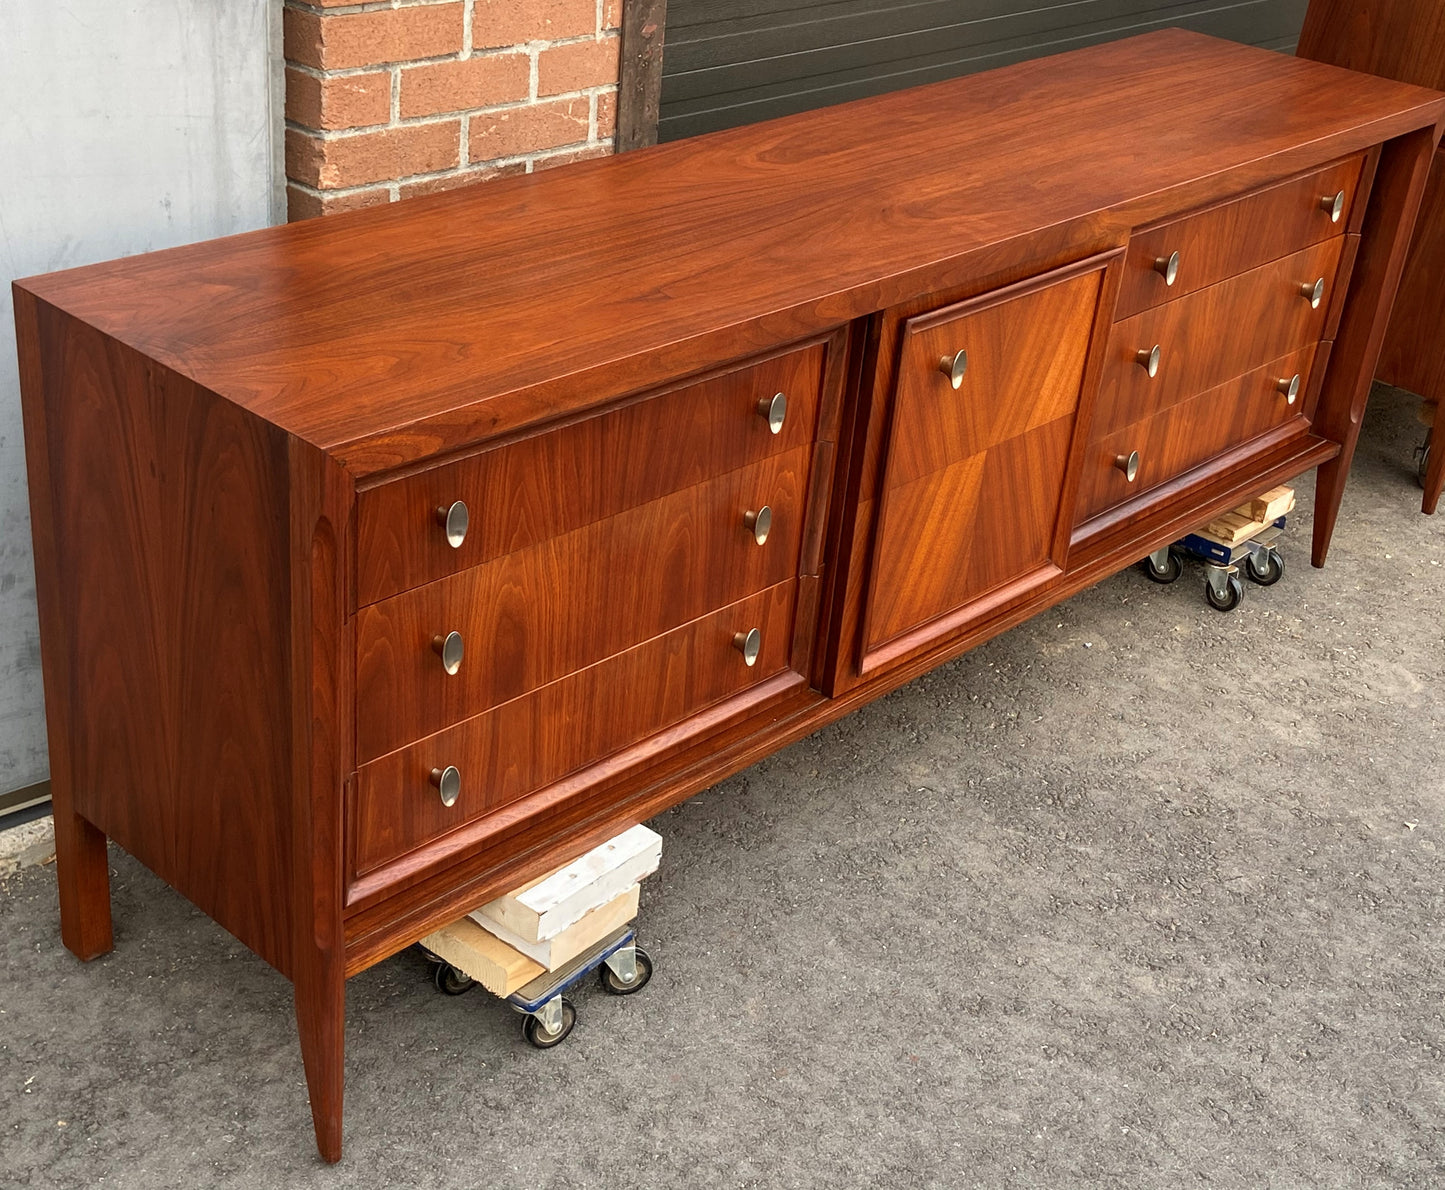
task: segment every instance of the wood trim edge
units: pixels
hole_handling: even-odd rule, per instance
[[[624,0],[621,26],[620,69],[615,138],[616,151],[620,153],[656,144],[658,139],[667,0]]]

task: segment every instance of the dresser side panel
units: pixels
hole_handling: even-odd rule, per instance
[[[75,809],[275,967],[289,974],[291,942],[287,888],[291,869],[287,435],[43,301],[33,303],[38,366],[24,400],[43,421],[43,474],[32,476],[32,490],[42,484],[49,511],[37,574],[48,707],[64,709],[50,725],[50,750],[72,775]]]

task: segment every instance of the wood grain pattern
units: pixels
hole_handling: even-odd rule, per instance
[[[397,856],[584,767],[594,764],[706,707],[751,688],[788,669],[796,585],[785,582],[487,712],[453,728],[360,768],[356,787],[354,873],[365,874]],[[427,780],[430,771],[451,764],[462,772],[461,798],[453,807],[444,807]],[[755,665],[749,668],[733,643],[733,634],[757,627],[762,635],[762,650]]]
[[[1297,47],[1298,56],[1439,90],[1445,90],[1445,9],[1433,0],[1311,0]]]
[[[1410,250],[1392,310],[1377,369],[1378,378],[1437,402],[1445,393],[1445,153],[1437,153],[1422,200]]]
[[[1353,214],[1364,154],[1357,154],[1328,167],[1136,233],[1131,237],[1116,315],[1118,320],[1196,291],[1344,233]],[[1337,223],[1321,206],[1321,200],[1345,192],[1345,209]],[[1178,271],[1172,286],[1155,264],[1179,253]]]
[[[1442,129],[1437,125],[1387,141],[1381,152],[1371,202],[1361,229],[1361,243],[1331,353],[1330,367],[1318,399],[1314,425],[1319,435],[1339,445],[1339,453],[1321,467],[1317,476],[1312,557],[1314,566],[1324,565],[1385,333],[1391,306],[1405,263],[1411,232]]]
[[[358,497],[358,602],[364,605],[602,519],[812,441],[816,431],[824,345],[814,344],[617,407],[362,491]],[[434,513],[458,499],[466,502],[472,515],[462,546],[450,547]],[[788,398],[788,412],[781,431],[774,435],[755,406],[779,391]]]
[[[830,329],[853,318],[1037,258],[1037,229],[1060,227],[1079,249],[1101,226],[1135,227],[1343,156],[1438,118],[1445,100],[1432,93],[1173,29],[753,127],[580,164],[552,177],[532,175],[22,282],[32,291],[299,438],[328,450],[358,478]]]
[[[61,779],[62,835],[82,871],[73,874],[84,905],[97,905],[105,852],[95,830],[109,836],[282,972],[291,970],[289,900],[252,891],[284,887],[290,871],[290,713],[287,697],[286,436],[57,310],[24,301],[39,342],[26,342],[26,419],[33,432],[29,473],[40,537],[37,570],[51,747]],[[108,924],[83,920],[67,931],[89,957],[108,933]],[[217,852],[213,840],[225,838],[234,844]]]
[[[529,547],[419,589],[363,608],[357,618],[357,750],[359,764],[476,714],[797,574],[811,450],[805,446]],[[432,646],[434,636],[460,632],[465,654],[458,674],[448,676]],[[758,545],[744,523],[745,511],[771,506],[774,524],[765,544]]]
[[[1338,236],[1306,250],[1115,324],[1111,333],[1109,353],[1094,418],[1094,434],[1103,435],[1322,338],[1330,311],[1343,239]],[[1314,309],[1299,293],[1299,286],[1322,277],[1326,280],[1326,301]],[[1136,351],[1161,347],[1161,363],[1153,379],[1135,359]]]
[[[907,321],[904,325],[898,383],[864,631],[861,670],[869,669],[867,654],[891,640],[1027,572],[1039,571],[1051,554],[1087,352],[1098,307],[1104,261],[1096,258],[1080,266]],[[957,391],[940,372],[940,359],[966,349],[968,368]]]
[[[1312,344],[1274,362],[1095,439],[1087,452],[1077,499],[1075,521],[1081,523],[1111,507],[1136,498],[1163,483],[1290,420],[1303,418],[1303,394],[1309,383],[1316,348]],[[1299,374],[1302,391],[1292,406],[1278,390],[1277,381]],[[1139,454],[1138,473],[1131,484],[1115,462],[1135,451]]]

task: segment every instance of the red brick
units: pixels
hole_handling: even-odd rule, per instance
[[[623,0],[604,0],[601,28],[605,30],[612,29],[619,29],[621,25],[622,8]]]
[[[563,100],[556,100],[476,115],[471,118],[469,140],[471,161],[476,162],[508,157],[585,142],[588,138],[589,102],[586,96]]]
[[[463,45],[463,4],[444,3],[358,13],[326,14],[287,8],[284,17],[285,54],[290,60],[319,69],[345,69],[459,54]]]
[[[383,186],[334,194],[313,192],[291,184],[287,189],[288,207],[288,221],[298,221],[319,216],[384,204],[390,202],[390,191]]]
[[[460,121],[447,121],[391,128],[322,140],[291,129],[286,132],[286,165],[288,178],[321,189],[339,189],[455,168],[459,163]]]
[[[528,98],[530,83],[530,57],[525,52],[475,57],[471,59],[406,68],[401,72],[400,113],[403,118],[422,116],[495,105]]]
[[[334,130],[384,124],[390,120],[391,76],[389,72],[370,72],[365,74],[322,77],[298,70],[286,69],[286,115],[289,120],[315,129]]]
[[[536,158],[533,163],[533,171],[538,172],[546,169],[610,155],[614,152],[612,145],[589,145],[584,147]]]
[[[616,125],[617,91],[610,90],[597,95],[597,106],[596,135],[598,139],[604,139],[615,135]]]
[[[608,37],[603,39],[571,43],[543,49],[538,56],[538,96],[553,95],[596,87],[617,84],[619,75],[619,37]]]
[[[400,188],[403,198],[454,190],[496,178],[518,175],[526,172],[525,162],[517,162],[494,168],[470,169],[460,172],[422,179],[403,184]]]
[[[472,17],[472,46],[477,49],[516,45],[539,40],[551,40],[596,34],[596,0],[476,0]]]

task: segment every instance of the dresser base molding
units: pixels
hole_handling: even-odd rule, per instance
[[[471,910],[1054,605],[1255,495],[1317,466],[1314,563],[1323,563],[1428,166],[1445,120],[1445,96],[1173,30],[563,170],[15,283],[64,944],[84,960],[112,947],[106,838],[129,851],[290,980],[319,1153],[341,1156],[345,981]]]

